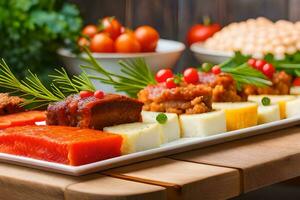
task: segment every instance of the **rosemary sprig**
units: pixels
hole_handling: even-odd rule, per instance
[[[235,67],[227,66],[228,67],[224,66],[222,67],[222,71],[227,73],[231,74],[234,80],[236,81],[238,90],[241,90],[243,85],[247,84],[252,85],[259,87],[271,86],[272,84],[272,82],[268,80],[264,74],[259,71],[254,69],[251,67],[249,67],[247,63],[245,63],[243,64]]]
[[[78,93],[83,90],[94,91],[95,91],[95,88],[91,81],[88,77],[86,73],[86,72],[83,71],[80,75],[73,75],[73,77],[71,79],[64,68],[59,69],[61,70],[55,69],[56,74],[49,75],[49,77],[53,78],[53,82],[57,84],[62,92],[66,94]]]
[[[48,87],[43,84],[40,80],[37,75],[28,70],[28,76],[23,80],[19,80],[13,73],[10,69],[6,62],[2,59],[0,62],[0,84],[2,88],[6,88],[12,93],[16,93],[21,96],[25,100],[21,105],[29,108],[34,109],[47,106],[49,103],[63,100],[68,95],[73,93],[77,93],[81,90],[87,90],[94,91],[95,88],[87,76],[85,72],[77,76],[69,77],[64,69],[56,70],[56,75],[50,75],[54,79],[52,83],[50,83]]]
[[[150,69],[143,58],[138,58],[132,61],[120,61],[119,63],[121,67],[121,75],[112,73],[104,69],[95,59],[91,54],[87,48],[85,51],[89,58],[82,58],[91,65],[82,65],[81,68],[91,70],[100,74],[102,76],[88,75],[88,78],[94,79],[106,84],[112,85],[116,91],[126,92],[130,96],[135,97],[138,92],[145,87],[150,84],[155,84],[156,82],[152,73]]]

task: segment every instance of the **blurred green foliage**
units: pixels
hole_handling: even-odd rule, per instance
[[[45,79],[49,68],[53,68],[57,62],[58,58],[56,51],[59,47],[64,46],[74,48],[76,39],[79,34],[82,24],[82,20],[79,14],[79,11],[75,5],[66,2],[62,0],[0,0],[0,58],[4,58],[5,60],[11,67],[14,72],[19,75],[24,76],[25,68],[31,69],[35,73],[40,74],[42,79]]]

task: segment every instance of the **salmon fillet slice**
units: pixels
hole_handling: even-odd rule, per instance
[[[0,152],[5,153],[22,156],[53,162],[75,166],[82,165],[114,157],[121,155],[121,151],[122,137],[115,134],[89,129],[82,129],[74,127],[56,126],[41,126],[27,125],[29,126],[12,127],[0,131]]]

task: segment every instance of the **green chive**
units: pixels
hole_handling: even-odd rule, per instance
[[[156,117],[156,121],[161,124],[165,124],[167,122],[168,118],[166,114],[162,113],[158,114]]]
[[[264,106],[267,106],[271,104],[271,99],[267,97],[263,97],[261,101]]]

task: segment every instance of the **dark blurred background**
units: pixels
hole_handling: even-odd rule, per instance
[[[193,24],[202,22],[203,15],[209,15],[214,22],[218,22],[224,25],[233,22],[263,16],[275,21],[281,19],[285,19],[293,21],[300,20],[300,0],[68,0],[79,6],[85,24],[90,23],[95,23],[100,18],[107,16],[115,16],[128,27],[134,28],[140,25],[147,24],[153,26],[159,31],[162,38],[185,41],[185,36],[188,29]],[[178,71],[187,66],[198,64],[192,56],[190,52],[186,51],[176,67]]]

